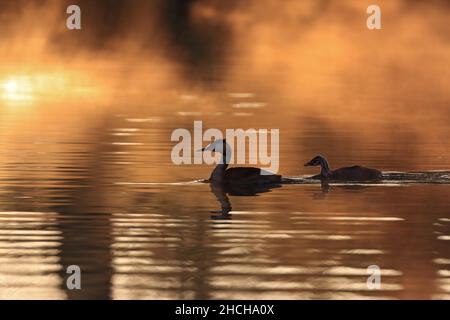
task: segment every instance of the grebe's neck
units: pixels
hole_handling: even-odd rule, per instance
[[[330,174],[331,170],[328,162],[323,156],[321,159],[321,175],[322,177],[326,177]]]
[[[223,144],[223,149],[221,161],[217,165],[213,171],[210,177],[210,180],[218,182],[223,182],[224,180],[225,172],[229,164],[229,160],[231,155],[231,149],[229,145],[225,142]]]
[[[218,182],[223,182],[225,174],[225,172],[228,166],[228,164],[224,163],[226,164],[218,164],[213,171],[210,177],[210,180]]]

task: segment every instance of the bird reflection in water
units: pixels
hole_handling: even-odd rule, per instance
[[[232,149],[225,139],[219,139],[211,143],[206,147],[197,151],[219,153],[221,156],[221,160],[212,172],[210,178],[203,182],[209,182],[213,193],[221,206],[221,210],[211,212],[219,214],[211,217],[213,219],[231,219],[231,213],[232,207],[228,195],[237,196],[255,196],[258,194],[268,192],[272,189],[277,187],[281,187],[282,177],[259,168],[249,167],[238,167],[228,168],[231,157]]]
[[[229,213],[232,211],[232,207],[231,202],[229,196],[256,196],[259,194],[269,192],[275,188],[280,188],[282,184],[265,184],[261,185],[257,184],[253,185],[237,184],[225,184],[218,182],[210,181],[210,185],[211,191],[214,195],[220,204],[222,210],[211,211],[214,215],[211,216],[211,219],[231,219],[232,215]]]
[[[361,184],[343,184],[333,185],[328,182],[330,181],[323,180],[321,181],[320,182],[320,190],[322,191],[317,194],[315,194],[314,198],[321,199],[325,198],[332,191],[333,187],[335,189],[351,191],[356,192],[366,190],[372,187],[377,185],[377,183],[365,183],[361,182]]]

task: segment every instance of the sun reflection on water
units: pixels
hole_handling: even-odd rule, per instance
[[[5,80],[1,85],[2,89],[2,99],[8,101],[28,101],[32,99],[33,95],[33,89],[32,85],[30,81],[27,77],[12,77]]]
[[[27,105],[34,104],[38,102],[51,102],[69,100],[76,98],[96,97],[101,93],[100,86],[91,79],[88,79],[78,73],[64,72],[65,73],[58,72],[38,73],[32,73],[7,75],[3,77],[0,76],[0,101],[7,105]]]

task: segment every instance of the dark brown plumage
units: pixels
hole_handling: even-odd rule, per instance
[[[345,181],[376,181],[382,179],[382,172],[376,169],[359,166],[344,167],[336,170],[331,170],[328,162],[325,157],[319,155],[315,157],[310,161],[305,164],[305,166],[321,166],[321,173],[310,178],[315,179],[326,180]]]
[[[236,167],[225,170],[223,180],[227,184],[231,183],[248,184],[258,184],[277,183],[281,183],[281,175],[269,174],[271,175],[265,175],[261,174],[262,169],[253,167]]]

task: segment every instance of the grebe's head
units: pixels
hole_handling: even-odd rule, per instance
[[[322,166],[327,163],[327,161],[324,156],[318,155],[316,156],[308,162],[303,165],[305,166]]]
[[[208,151],[215,152],[224,153],[225,149],[225,148],[229,147],[225,139],[218,139],[220,140],[215,140],[215,141],[211,143],[207,146],[201,149],[201,151]]]

